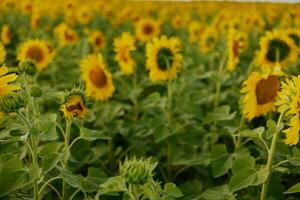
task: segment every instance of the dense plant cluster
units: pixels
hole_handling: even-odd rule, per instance
[[[299,179],[300,153],[299,144],[300,118],[300,67],[299,51],[300,45],[300,4],[201,2],[142,2],[93,0],[0,0],[0,199],[69,200],[125,199],[130,200],[200,200],[299,199],[300,186]]]

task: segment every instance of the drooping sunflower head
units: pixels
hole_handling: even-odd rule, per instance
[[[273,66],[277,63],[279,63],[283,66],[284,66],[289,62],[294,62],[297,58],[297,53],[298,49],[293,40],[290,38],[288,36],[285,32],[276,30],[272,32],[267,32],[265,36],[263,36],[260,40],[260,49],[258,53],[258,64],[261,65],[267,64],[268,65]]]
[[[145,19],[141,19],[136,23],[135,27],[135,31],[137,39],[144,42],[147,41],[148,41],[153,38],[158,36],[160,33],[160,22],[156,20],[148,18],[143,18]]]
[[[4,45],[6,45],[10,43],[12,38],[12,35],[9,27],[6,23],[2,28],[1,35],[1,40]]]
[[[133,74],[134,70],[134,67],[135,63],[130,53],[136,50],[135,42],[135,38],[127,32],[123,32],[121,36],[114,39],[114,43],[113,44],[114,46],[114,50],[116,54],[115,56],[115,60],[118,62],[122,72],[125,74],[130,75],[128,74]]]
[[[285,115],[288,120],[288,124],[286,125],[290,126],[285,130],[283,131],[286,135],[286,139],[284,140],[285,144],[290,145],[295,145],[299,142],[300,120],[300,112],[299,114],[300,108],[300,78],[299,74],[296,78],[296,76],[292,76],[291,78],[284,80],[286,81],[282,83],[281,89],[278,95],[278,99],[275,104],[278,106],[278,111],[281,113],[285,112]]]
[[[15,73],[8,74],[8,69],[4,64],[1,68],[0,66],[0,96],[4,96],[14,91],[21,89],[21,87],[17,85],[13,85],[9,84],[11,82],[16,80],[17,76]]]
[[[245,119],[250,121],[254,118],[265,114],[275,109],[274,103],[280,88],[280,83],[279,76],[275,74],[265,75],[257,72],[253,72],[244,82],[241,91],[244,95],[242,98],[242,113]]]
[[[6,57],[6,51],[4,46],[0,41],[0,64],[4,62]]]
[[[95,52],[96,52],[105,47],[106,44],[105,39],[105,38],[102,32],[97,30],[94,30],[88,33],[88,40],[89,42],[92,46]]]
[[[112,79],[112,75],[107,69],[102,56],[103,55],[99,54],[97,55],[90,55],[88,56],[80,62],[81,76],[85,83],[86,89],[86,93],[88,97],[92,97],[96,100],[105,100],[109,98],[113,95],[113,93],[115,90]]]
[[[243,51],[247,48],[248,44],[248,35],[245,33],[241,31],[238,31],[234,29],[230,29],[232,30],[229,30],[227,41],[228,55],[227,68],[229,71],[233,71],[238,63],[239,63],[239,57],[242,52]]]
[[[88,111],[87,104],[88,106],[88,101],[86,97],[82,88],[74,88],[70,91],[66,91],[64,97],[63,96],[63,101],[61,105],[61,110],[64,114],[65,118],[69,118],[68,119],[76,117],[83,118],[85,117]]]
[[[218,41],[219,37],[218,38],[218,33],[216,31],[213,27],[210,27],[206,28],[200,40],[200,50],[204,53],[208,53],[212,51],[215,47]]]
[[[166,36],[163,36],[159,38],[154,38],[151,42],[147,43],[146,48],[146,56],[147,58],[146,63],[146,67],[149,71],[150,80],[154,81],[167,80],[175,78],[182,64],[183,58],[182,54],[180,53],[182,49],[181,43],[178,39],[173,37],[168,39]]]

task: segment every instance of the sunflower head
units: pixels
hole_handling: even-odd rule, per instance
[[[165,35],[159,38],[155,38],[147,44],[146,49],[146,58],[147,56],[146,64],[146,68],[149,70],[150,80],[155,81],[166,80],[175,78],[182,64],[183,58],[182,54],[180,52],[182,49],[181,42],[176,38],[168,38]]]
[[[297,58],[297,53],[298,49],[293,40],[284,32],[276,30],[276,31],[271,32],[267,32],[265,36],[260,39],[260,49],[258,53],[258,59],[257,57],[258,63],[259,65],[263,65],[265,64],[273,66],[277,63],[279,63],[283,66],[284,66],[289,62],[294,62]]]
[[[4,45],[7,45],[11,42],[12,36],[10,29],[10,28],[9,26],[5,24],[2,28],[1,35],[1,40]]]
[[[126,181],[131,184],[136,185],[142,185],[148,182],[148,181],[152,180],[153,175],[153,171],[156,167],[158,163],[151,163],[151,158],[144,160],[146,159],[140,158],[142,159],[137,159],[134,157],[128,161],[127,157],[123,164],[120,164],[120,175],[125,178]]]
[[[20,45],[19,50],[17,57],[20,62],[25,62],[23,61],[29,60],[36,65],[38,71],[42,71],[52,60],[54,55],[53,54],[49,49],[49,43],[43,40],[40,40],[37,39],[33,40],[29,40],[25,42]]]
[[[103,58],[101,54],[96,55],[92,54],[85,58],[80,62],[80,66],[82,75],[82,79],[84,80],[86,87],[86,93],[88,97],[92,97],[96,100],[105,100],[111,97],[115,90],[112,79],[112,75],[106,67]]]
[[[300,120],[300,112],[299,114],[300,108],[300,76],[292,76],[292,77],[285,80],[282,84],[281,89],[278,95],[278,98],[275,104],[278,106],[278,111],[281,113],[285,112],[285,117],[286,117],[288,121],[287,126],[288,124],[288,128],[283,131],[286,135],[286,139],[284,140],[285,144],[290,145],[295,145],[299,142]]]
[[[97,30],[92,30],[94,31],[88,31],[88,40],[90,44],[91,44],[95,52],[96,52],[105,47],[105,46],[106,45],[105,38],[102,32]]]
[[[218,35],[216,31],[213,27],[208,27],[210,28],[206,28],[202,36],[201,35],[200,44],[200,48],[203,53],[208,53],[212,51],[215,47],[218,41]]]
[[[300,29],[298,28],[290,28],[292,29],[288,29],[287,32],[288,37],[292,39],[297,47],[299,48],[300,46]]]
[[[27,97],[23,93],[17,92],[12,92],[0,97],[0,112],[7,114],[10,113],[16,112],[25,105],[27,101]]]
[[[131,55],[131,52],[136,50],[135,42],[135,38],[127,32],[123,32],[121,36],[114,39],[114,50],[116,54],[115,56],[115,60],[118,62],[122,72],[125,74],[130,75],[128,74],[133,74],[134,70],[135,61],[133,59]]]
[[[280,82],[278,74],[273,74],[265,75],[261,73],[257,72],[253,72],[244,82],[241,91],[244,95],[242,98],[242,113],[245,118],[250,121],[254,118],[265,114],[275,109],[274,103],[280,88]]]
[[[82,88],[75,87],[77,88],[74,88],[70,91],[66,91],[61,105],[61,110],[64,114],[65,118],[69,118],[68,119],[76,117],[83,118],[85,117],[88,111],[87,105],[88,107],[88,101],[86,97]]]
[[[159,35],[160,31],[160,22],[153,19],[147,18],[143,19],[141,19],[136,23],[135,30],[137,39],[144,42],[147,41],[148,41],[154,37],[156,37]]]

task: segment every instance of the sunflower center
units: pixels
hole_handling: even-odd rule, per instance
[[[270,102],[274,100],[280,88],[280,83],[278,77],[274,75],[272,75],[267,78],[268,79],[263,79],[258,82],[256,86],[256,96],[257,104],[262,105]]]
[[[173,59],[173,54],[171,50],[168,48],[164,47],[160,49],[159,48],[157,55],[157,63],[159,68],[164,71],[168,69],[171,65],[172,66],[173,61],[174,57]]]
[[[106,85],[107,81],[107,77],[103,70],[99,67],[92,69],[89,73],[89,77],[94,86],[98,87],[96,88],[101,88]]]
[[[288,35],[294,42],[297,46],[300,46],[300,40],[299,36],[298,36],[295,34],[291,34],[289,35]]]
[[[237,57],[239,54],[239,42],[235,40],[234,39],[232,48],[234,57]]]
[[[40,48],[36,46],[33,46],[29,48],[27,52],[27,58],[34,60],[32,61],[40,62],[44,59],[44,55],[42,49],[40,49]]]
[[[97,46],[101,46],[102,42],[102,41],[101,37],[96,37],[95,42],[95,43]]]
[[[153,33],[154,29],[152,25],[150,24],[146,24],[145,26],[144,24],[143,31],[146,35],[149,35]]]
[[[78,102],[74,105],[72,105],[66,106],[66,110],[69,112],[74,112],[79,110],[80,111],[84,110],[83,109],[83,107],[80,102]]]
[[[64,32],[65,39],[68,41],[73,41],[75,39],[74,34],[71,33],[73,32],[71,32],[67,30],[67,31]]]
[[[268,60],[272,62],[281,61],[288,57],[290,52],[290,47],[283,41],[279,39],[274,39],[270,41],[266,57]]]
[[[210,36],[207,38],[207,45],[213,45],[215,42],[215,38]]]

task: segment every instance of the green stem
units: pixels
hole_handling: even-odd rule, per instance
[[[242,117],[240,122],[238,130],[238,134],[236,143],[236,147],[239,147],[240,146],[242,137],[240,135],[241,131],[243,128],[245,124],[245,119],[246,118]]]
[[[267,180],[263,183],[262,188],[260,200],[266,200],[269,184],[272,172],[273,163],[273,159],[276,148],[277,142],[278,137],[280,132],[279,127],[283,119],[285,112],[282,112],[280,115],[279,119],[278,119],[274,134],[272,140],[270,149],[268,153],[268,157],[267,166],[268,173]]]
[[[137,94],[134,93],[133,101],[134,109],[134,119],[135,121],[138,120],[138,111],[139,113],[138,109],[139,111],[138,106],[138,98]],[[135,71],[133,75],[134,76],[133,79],[133,89],[135,93],[137,90],[138,80],[138,76],[137,69],[135,69]]]
[[[70,140],[70,132],[72,121],[73,120],[67,119],[66,120],[66,128],[64,142],[64,158],[63,167],[66,169],[68,169],[68,162],[70,154],[70,146],[69,148]],[[64,179],[63,181],[62,196],[62,200],[67,200],[66,196],[67,192],[67,184]]]
[[[32,155],[33,155],[32,159],[32,163],[34,166],[38,165],[37,160],[37,149],[36,138],[34,136],[30,136],[30,138],[32,149]],[[38,196],[38,178],[40,177],[36,177],[33,182],[34,192],[34,200],[38,200],[39,199]]]
[[[54,177],[50,179],[46,182],[44,184],[39,191],[38,194],[40,196],[44,189],[53,181],[59,179],[61,179],[61,177]]]
[[[221,87],[222,83],[220,79],[221,79],[223,73],[223,69],[225,65],[226,59],[226,57],[225,57],[220,61],[218,73],[218,78],[216,82],[216,89],[214,103],[214,107],[217,107],[219,105],[220,95]]]

